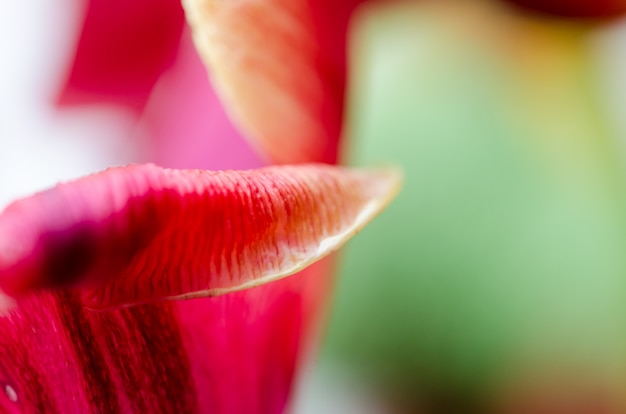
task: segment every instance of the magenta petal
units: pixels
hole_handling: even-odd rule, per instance
[[[254,413],[277,414],[285,411],[297,364],[307,352],[306,345],[314,331],[328,283],[326,264],[321,261],[298,275],[256,288],[218,297],[179,302],[164,302],[111,311],[91,311],[83,308],[75,295],[67,292],[29,296],[7,317],[0,317],[0,386],[9,385],[13,394],[0,395],[0,412],[14,413],[180,413],[243,414]]]
[[[149,164],[110,169],[12,203],[0,217],[0,289],[11,296],[21,296],[28,292],[47,287],[78,286],[88,306],[107,307],[138,303],[166,298],[185,298],[218,295],[263,284],[294,273],[336,249],[353,235],[387,204],[397,190],[399,178],[395,172],[354,170],[322,165],[270,167],[258,170],[215,172],[200,170],[167,170]]]
[[[184,17],[180,1],[174,0],[89,0],[82,30],[68,76],[59,98],[59,104],[66,105],[108,101],[113,103],[126,105],[140,112],[160,74],[173,62],[184,23]]]
[[[230,169],[257,168],[263,165],[258,155],[243,138],[229,120],[206,75],[206,71],[193,45],[188,31],[184,31],[175,63],[160,79],[157,87],[155,87],[142,116],[152,148],[152,155],[148,158],[150,162],[170,168]]]

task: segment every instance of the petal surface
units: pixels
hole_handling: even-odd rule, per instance
[[[69,69],[68,77],[59,97],[59,105],[69,105],[106,101],[125,105],[137,111],[142,110],[158,77],[174,60],[184,22],[184,16],[179,0],[87,0],[86,12],[82,29],[76,48],[75,55]]]
[[[219,414],[247,413],[276,414],[284,412],[298,365],[306,355],[311,336],[317,329],[320,305],[328,290],[329,272],[323,259],[295,276],[258,287],[218,297],[184,301],[167,301],[114,310],[94,311],[84,308],[78,295],[62,290],[27,296],[7,315],[0,316],[0,413],[151,413],[160,414],[196,413]]]
[[[342,2],[295,0],[241,1],[183,0],[188,20],[193,29],[195,42],[230,112],[244,131],[272,161],[279,163],[316,162],[336,162],[338,154],[338,142],[342,126],[345,79],[345,49],[347,24],[351,13],[362,0],[351,0]]]
[[[193,44],[189,30],[185,30],[181,39],[181,43],[174,64],[159,80],[153,91],[141,117],[141,122],[147,135],[149,148],[147,159],[133,161],[138,163],[149,162],[168,168],[221,170],[222,169],[250,169],[265,166],[259,156],[232,123],[228,117],[206,74],[206,70]]]
[[[78,286],[86,304],[95,307],[121,306],[166,298],[185,298],[218,295],[259,285],[294,273],[336,249],[359,230],[390,201],[399,186],[399,174],[392,170],[353,170],[321,165],[284,166],[245,171],[168,170],[151,165],[137,165],[112,169],[62,185],[14,203],[0,216],[0,289],[12,296],[20,296],[30,291],[48,287]]]

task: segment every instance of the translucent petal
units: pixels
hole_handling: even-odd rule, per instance
[[[338,146],[343,120],[343,104],[345,84],[345,58],[347,25],[352,12],[362,0],[335,1],[282,0],[248,1],[184,0],[187,19],[192,27],[196,45],[229,111],[248,137],[275,163],[322,162],[334,163],[337,159]]]
[[[40,288],[69,286],[78,288],[86,304],[93,307],[121,306],[167,298],[186,298],[218,295],[259,285],[293,274],[341,246],[387,204],[398,188],[399,174],[393,170],[353,170],[322,165],[285,166],[243,171],[168,170],[151,165],[135,165],[112,169],[65,184],[13,203],[0,217],[0,289],[10,296],[18,296]]]

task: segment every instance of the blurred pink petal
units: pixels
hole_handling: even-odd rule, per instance
[[[166,68],[173,62],[184,23],[184,17],[179,0],[88,0],[83,28],[78,41],[74,58],[69,68],[68,77],[59,97],[59,105],[71,105],[98,102],[108,102],[125,105],[137,111],[141,111],[156,81]]]
[[[242,137],[228,118],[218,98],[210,85],[205,69],[192,43],[189,33],[184,31],[174,65],[160,78],[146,106],[141,120],[145,128],[144,132],[148,135],[152,153],[147,157],[149,161],[165,167],[174,168],[227,169],[240,169],[257,168],[263,165],[258,155]]]
[[[0,397],[0,411],[10,413],[209,413],[214,414],[253,413],[280,413],[284,411],[292,385],[295,367],[307,351],[306,345],[316,324],[320,304],[328,287],[328,274],[321,261],[299,275],[256,288],[219,297],[186,301],[164,302],[112,311],[90,311],[84,308],[76,295],[66,292],[45,293],[27,298],[8,316],[0,319],[0,383],[5,391]]]

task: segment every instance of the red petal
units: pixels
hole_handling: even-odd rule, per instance
[[[345,56],[346,32],[350,14],[362,0],[350,0],[341,2],[298,0],[235,1],[187,0],[185,4],[188,19],[193,28],[196,44],[233,116],[249,136],[256,140],[273,161],[282,163],[321,161],[334,163],[337,159],[338,142],[342,126],[345,79]]]
[[[43,287],[80,286],[87,304],[96,307],[124,305],[164,298],[184,298],[217,295],[262,284],[294,273],[336,249],[354,234],[385,206],[395,193],[399,180],[397,173],[388,171],[360,171],[320,165],[273,167],[258,170],[218,172],[195,170],[168,170],[149,165],[111,169],[41,193],[14,203],[0,216],[0,289],[14,297]]]
[[[136,110],[142,109],[156,81],[161,74],[173,61],[183,26],[184,18],[179,0],[89,0],[85,19],[68,79],[59,98],[59,104],[79,104],[104,101],[125,104]]]
[[[526,8],[558,16],[581,18],[606,18],[615,17],[626,13],[626,1],[622,0],[595,0],[591,1],[587,0],[508,0],[511,2]]]

